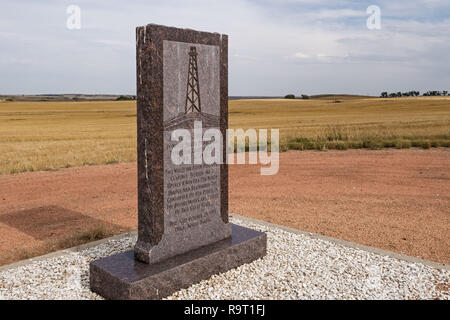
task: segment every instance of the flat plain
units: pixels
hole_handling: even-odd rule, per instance
[[[450,97],[398,98],[390,99],[333,97],[332,99],[290,100],[279,99],[261,100],[234,100],[229,102],[229,123],[231,128],[280,128],[281,148],[293,150],[280,154],[280,171],[276,176],[259,176],[259,166],[230,166],[230,212],[410,255],[449,264],[450,202],[448,169],[450,165]],[[98,239],[136,228],[136,105],[134,101],[97,101],[93,102],[0,102],[0,254],[0,265]]]
[[[286,99],[244,100],[230,100],[229,105],[229,128],[280,128],[280,146],[282,150],[292,149],[296,150],[315,149],[321,150],[334,149],[352,149],[359,148],[378,149],[386,147],[399,148],[419,147],[424,148],[450,146],[450,97],[427,97],[383,99],[377,98],[349,98],[337,96],[331,99],[290,100]],[[0,175],[28,171],[54,170],[62,168],[93,164],[105,164],[136,161],[136,101],[94,101],[92,102],[0,102]]]

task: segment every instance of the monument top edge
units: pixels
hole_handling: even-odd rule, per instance
[[[145,28],[165,29],[169,29],[186,31],[197,32],[206,34],[224,36],[228,36],[227,34],[223,34],[218,32],[213,32],[198,30],[193,29],[189,28],[181,28],[173,26],[169,26],[151,23],[141,26],[137,26],[136,29],[137,30]]]

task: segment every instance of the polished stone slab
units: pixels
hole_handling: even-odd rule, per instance
[[[157,263],[166,259],[227,238],[231,236],[231,228],[228,222],[228,167],[226,161],[226,143],[222,143],[222,152],[219,163],[207,164],[203,161],[199,163],[174,164],[172,160],[172,152],[178,141],[172,141],[171,137],[173,132],[178,129],[188,130],[193,138],[193,145],[202,144],[203,133],[208,129],[217,129],[225,138],[228,125],[228,36],[220,34],[149,24],[136,29],[137,107],[138,216],[138,238],[134,250],[136,259],[149,264]],[[200,138],[192,133],[195,123],[201,123],[203,128]]]
[[[208,278],[214,274],[224,272],[263,257],[266,253],[267,238],[265,233],[232,224],[232,236],[228,238],[176,256],[152,265],[135,260],[133,250],[94,261],[90,265],[90,289],[108,299],[126,300],[131,299],[160,299],[166,297],[179,290]]]

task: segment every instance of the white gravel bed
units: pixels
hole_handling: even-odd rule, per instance
[[[177,292],[167,299],[449,299],[450,295],[448,289],[450,282],[450,270],[436,269],[420,263],[412,263],[319,239],[315,239],[303,234],[295,234],[279,229],[233,219],[234,223],[267,232],[268,238],[268,253],[264,258],[219,275]],[[89,261],[131,249],[137,239],[133,235],[117,240],[111,240],[106,243],[78,252],[71,252],[66,255],[33,262],[27,265],[0,272],[0,299],[102,299],[97,295],[89,290]]]

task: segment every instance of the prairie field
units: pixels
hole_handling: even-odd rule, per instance
[[[425,97],[385,99],[377,98],[355,98],[335,97],[331,99],[290,100],[286,99],[244,100],[230,100],[229,105],[229,128],[280,128],[280,145],[282,150],[293,149],[297,150],[314,149],[322,150],[333,149],[355,149],[360,148],[377,149],[389,147],[400,148],[418,147],[425,148],[450,146],[450,97]],[[108,164],[122,162],[131,162],[136,160],[136,102],[130,101],[53,102],[0,102],[0,175],[28,171],[54,170],[67,167],[94,164]]]
[[[299,150],[312,149],[322,150],[333,149],[357,149],[361,148],[376,149],[393,147],[398,148],[418,147],[425,148],[450,146],[450,97],[434,98],[419,97],[415,98],[384,99],[376,98],[357,99],[353,98],[342,100],[327,99],[309,100],[238,100],[230,103],[229,114],[229,124],[231,128],[280,128],[280,146],[282,150],[291,149]]]
[[[134,161],[136,157],[136,117],[135,102],[110,102],[24,102],[0,103],[0,174],[27,171],[54,170],[59,168],[84,165]]]

